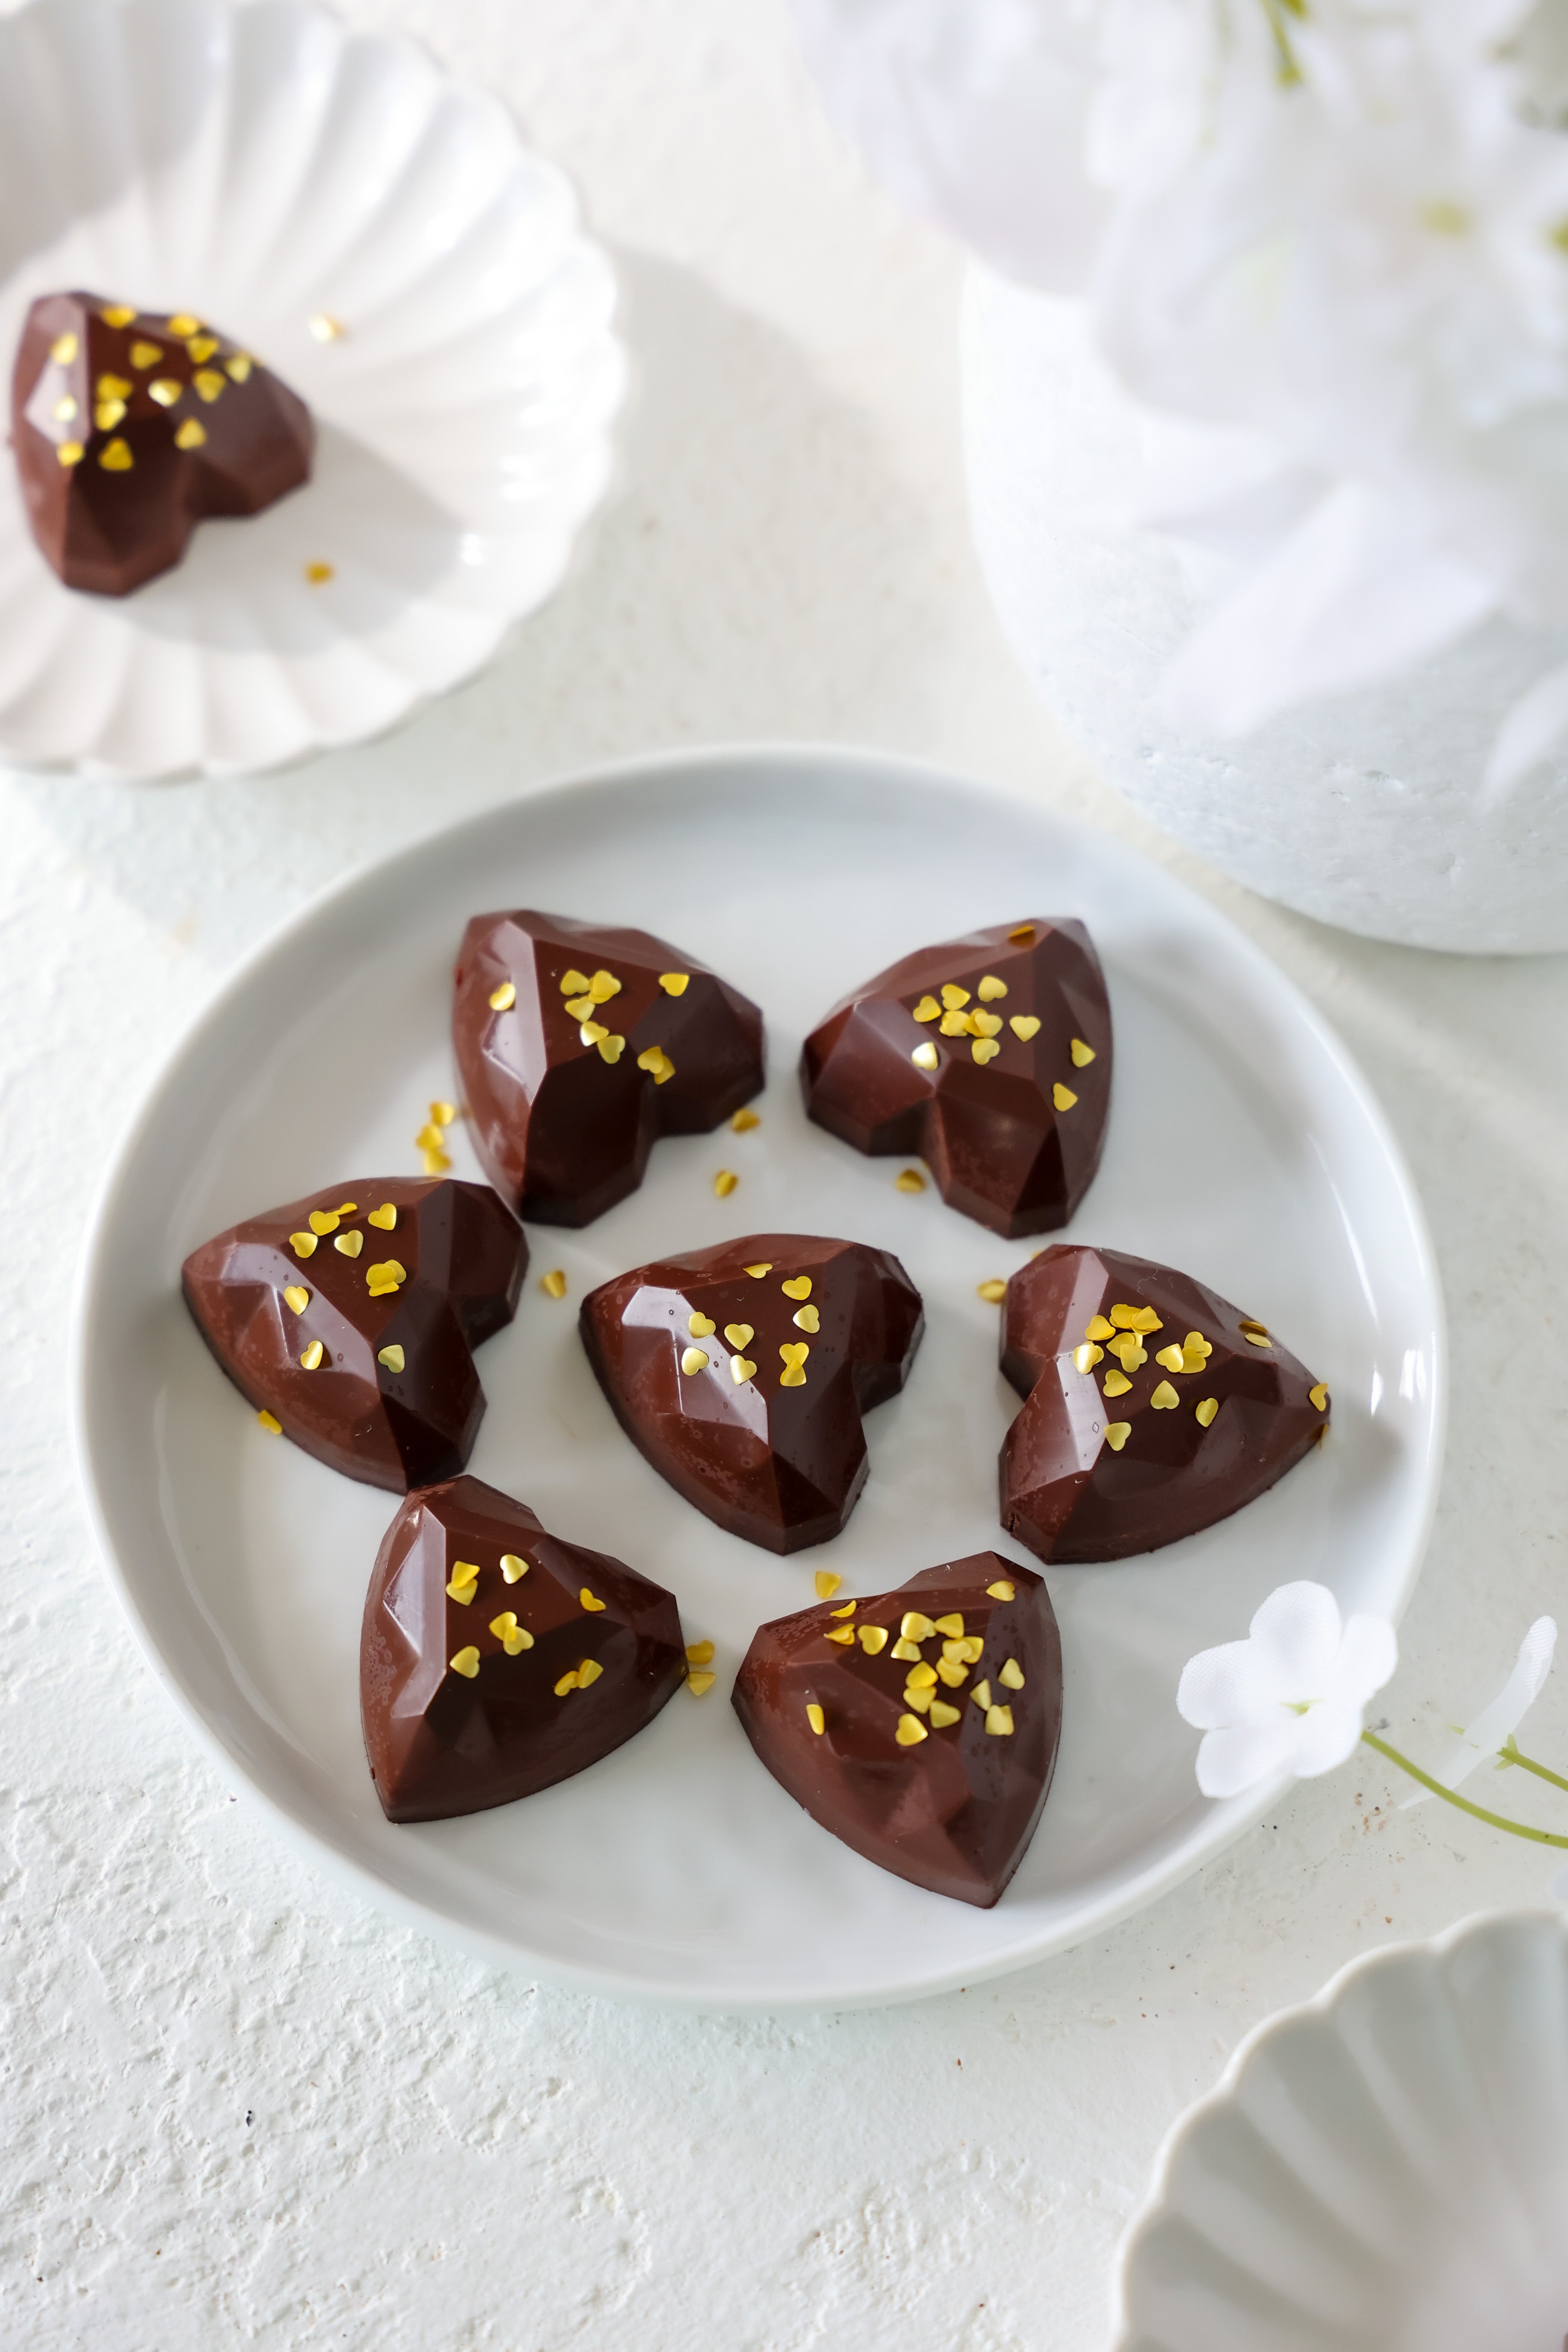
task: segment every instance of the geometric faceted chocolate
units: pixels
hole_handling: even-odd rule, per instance
[[[474,1812],[529,1795],[581,1771],[641,1731],[686,1679],[688,1668],[675,1597],[616,1559],[549,1536],[531,1509],[474,1477],[459,1476],[407,1497],[381,1544],[367,1597],[360,1643],[362,1720],[369,1766],[383,1808],[392,1822],[427,1821]]]
[[[252,516],[310,478],[315,435],[307,406],[259,362],[191,313],[143,313],[84,291],[42,295],[31,305],[16,353],[12,387],[12,437],[22,492],[35,540],[68,587],[121,596],[181,562],[194,527],[204,518]]]
[[[1171,1268],[1116,1252],[1058,1244],[1016,1272],[1006,1288],[1001,1369],[1026,1401],[1003,1443],[1000,1465],[1002,1525],[1047,1561],[1099,1562],[1154,1549],[1213,1525],[1256,1498],[1298,1463],[1322,1436],[1330,1418],[1329,1393],[1267,1328],[1200,1283]]]
[[[477,916],[468,925],[457,967],[453,1022],[456,1060],[478,1157],[496,1190],[528,1220],[570,1226],[586,1225],[640,1185],[653,1143],[662,1136],[708,1132],[763,1088],[763,1020],[757,1007],[691,956],[644,931],[593,926],[526,909]]]
[[[1112,1051],[1110,1013],[1101,967],[1081,922],[1037,919],[983,929],[908,956],[846,997],[805,1040],[800,1069],[808,1116],[865,1154],[921,1156],[947,1203],[1007,1238],[1055,1229],[1070,1219],[1099,1166],[1109,1113]]]
[[[989,1551],[925,1570],[891,1592],[843,1604],[825,1603],[760,1627],[734,1684],[733,1705],[762,1762],[819,1823],[868,1859],[925,1889],[988,1908],[998,1900],[1027,1848],[1047,1796],[1059,1742],[1062,1706],[1061,1649],[1057,1624],[1043,1579]]]
[[[184,1298],[213,1354],[252,1406],[307,1452],[351,1477],[399,1493],[455,1475],[468,1458],[485,1405],[471,1351],[512,1318],[529,1253],[521,1228],[489,1188],[466,1181],[376,1178],[354,1180],[244,1222],[194,1251],[182,1270]]]
[[[793,1553],[841,1532],[869,1472],[861,1415],[901,1390],[924,1327],[921,1297],[895,1256],[863,1244],[793,1234],[762,1234],[641,1266],[600,1286],[584,1300],[579,1324],[588,1357],[620,1424],[653,1466],[681,1494],[726,1530],[777,1553]]]

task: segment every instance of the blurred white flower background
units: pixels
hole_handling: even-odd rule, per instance
[[[1494,614],[1542,632],[1568,625],[1568,0],[793,0],[809,58],[839,123],[889,183],[1012,278],[1090,304],[1100,349],[1138,402],[1190,429],[1154,434],[1135,514],[1221,559],[1223,589],[1165,675],[1164,716],[1199,732],[1236,736],[1295,704],[1375,681],[1441,648]],[[1568,733],[1568,668],[1545,675],[1509,713],[1489,763],[1488,790],[1504,792]]]

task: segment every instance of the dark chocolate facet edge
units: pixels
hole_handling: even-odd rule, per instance
[[[1000,1898],[1028,1848],[1050,1790],[1062,1726],[1060,1635],[1044,1581],[1037,1574],[987,1551],[923,1571],[892,1591],[846,1604],[826,1602],[760,1627],[737,1677],[731,1702],[762,1763],[817,1822],[866,1859],[933,1893],[989,1908]],[[910,1698],[911,1681],[927,1671],[936,1678]],[[938,1629],[949,1618],[963,1620],[963,1634]],[[900,1631],[912,1618],[913,1641]]]
[[[1000,1457],[1001,1517],[1005,1529],[1045,1560],[1100,1563],[1158,1549],[1215,1524],[1254,1500],[1298,1464],[1321,1439],[1331,1419],[1328,1391],[1268,1328],[1201,1283],[1172,1268],[1117,1252],[1059,1244],[1037,1255],[1009,1282],[1002,1332],[1001,1368],[1026,1401],[1005,1438]],[[1158,1330],[1129,1331],[1115,1327],[1116,1309],[1158,1318]]]

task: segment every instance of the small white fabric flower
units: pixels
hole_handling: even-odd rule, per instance
[[[1397,1642],[1390,1622],[1361,1613],[1343,1624],[1334,1594],[1320,1584],[1300,1580],[1278,1588],[1256,1612],[1247,1640],[1206,1651],[1190,1660],[1182,1674],[1176,1705],[1184,1720],[1205,1732],[1196,1760],[1197,1783],[1205,1797],[1235,1797],[1284,1769],[1302,1778],[1318,1777],[1342,1765],[1357,1746],[1368,1701],[1391,1679],[1397,1663]]]
[[[1552,1664],[1557,1637],[1557,1623],[1547,1616],[1534,1622],[1521,1643],[1517,1661],[1501,1692],[1471,1720],[1440,1763],[1432,1768],[1432,1776],[1448,1789],[1457,1789],[1482,1761],[1495,1758],[1518,1728],[1543,1686]],[[1403,1804],[1405,1811],[1428,1801],[1432,1792],[1419,1789]]]

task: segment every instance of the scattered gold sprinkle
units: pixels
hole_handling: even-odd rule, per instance
[[[689,1347],[683,1352],[681,1359],[681,1371],[688,1377],[694,1377],[708,1368],[710,1359],[706,1352],[697,1347]]]
[[[368,1223],[381,1231],[395,1231],[397,1222],[397,1210],[395,1204],[386,1202],[368,1212]]]
[[[205,431],[198,420],[193,417],[185,420],[179,425],[174,436],[175,446],[182,450],[186,451],[205,446],[206,438]]]
[[[689,1330],[691,1336],[699,1338],[710,1335],[716,1328],[713,1319],[694,1309],[689,1316]]]
[[[1097,1057],[1096,1051],[1081,1039],[1075,1036],[1070,1041],[1071,1058],[1075,1067],[1083,1068],[1093,1063]]]
[[[479,1654],[477,1648],[470,1644],[460,1649],[448,1662],[452,1669],[468,1679],[477,1678],[479,1671]]]
[[[366,1282],[370,1297],[376,1297],[394,1294],[407,1278],[406,1271],[397,1260],[389,1260],[372,1264],[366,1270]]]
[[[689,1664],[698,1666],[706,1666],[710,1663],[715,1654],[715,1643],[710,1640],[706,1640],[686,1645],[686,1655]]]
[[[877,1655],[886,1646],[889,1637],[887,1629],[879,1625],[863,1624],[858,1628],[858,1635],[862,1647],[868,1654]]]
[[[1147,1352],[1142,1346],[1141,1335],[1131,1332],[1122,1332],[1110,1343],[1109,1352],[1118,1359],[1125,1375],[1137,1370],[1148,1360]]]
[[[918,1662],[921,1656],[918,1645],[901,1636],[894,1644],[890,1654],[895,1660]]]
[[[907,1687],[914,1689],[930,1689],[935,1686],[937,1680],[936,1669],[929,1664],[922,1662],[910,1666],[907,1678]]]
[[[818,1333],[820,1327],[819,1312],[816,1305],[809,1305],[797,1310],[791,1319],[795,1327],[814,1336]]]
[[[618,1061],[626,1043],[624,1035],[613,1033],[606,1034],[602,1034],[595,1042],[602,1059],[612,1066]]]
[[[1011,1736],[1015,1729],[1011,1706],[997,1704],[988,1707],[985,1714],[984,1726],[986,1732],[994,1736]]]
[[[900,1637],[905,1640],[920,1642],[931,1637],[935,1631],[934,1624],[929,1617],[919,1612],[906,1612],[900,1620]]]
[[[836,1619],[841,1620],[853,1616],[858,1607],[858,1601],[852,1599],[829,1612]]]
[[[1310,1389],[1309,1392],[1310,1401],[1318,1412],[1322,1412],[1327,1409],[1329,1399],[1329,1391],[1326,1384],[1320,1382]]]
[[[687,1686],[692,1697],[700,1698],[712,1687],[716,1677],[711,1671],[694,1671],[688,1674]]]
[[[186,340],[186,350],[193,362],[201,366],[212,358],[219,348],[218,341],[216,337],[199,333]]]
[[[729,1197],[737,1189],[740,1180],[736,1172],[727,1170],[721,1170],[714,1175],[712,1188],[715,1195],[721,1199]]]
[[[1195,1417],[1202,1427],[1207,1428],[1213,1423],[1219,1408],[1219,1400],[1210,1397],[1201,1401],[1195,1407]]]
[[[1186,1373],[1204,1370],[1214,1349],[1204,1336],[1194,1331],[1187,1334],[1182,1345],[1183,1369]]]
[[[972,1034],[984,1038],[994,1038],[999,1034],[1003,1024],[1000,1017],[977,1009],[968,1015],[969,1027]]]
[[[960,1037],[971,1034],[969,1017],[967,1013],[955,1009],[951,1009],[942,1014],[940,1025],[940,1034],[949,1037]]]
[[[116,304],[102,307],[100,316],[105,323],[113,329],[121,329],[130,325],[137,316],[134,307],[124,304]]]
[[[752,1131],[759,1128],[762,1123],[758,1113],[748,1108],[743,1108],[733,1114],[729,1122],[731,1131],[739,1134]]]
[[[1103,1358],[1104,1350],[1097,1344],[1085,1340],[1073,1352],[1073,1360],[1079,1371],[1085,1374],[1091,1372],[1093,1369]]]
[[[998,1679],[1003,1685],[1014,1690],[1022,1689],[1026,1685],[1026,1677],[1016,1658],[1009,1657],[999,1671]]]
[[[553,1299],[560,1300],[565,1297],[567,1289],[567,1277],[563,1269],[556,1268],[549,1271],[541,1277],[540,1287]]]
[[[500,1565],[505,1582],[510,1585],[518,1582],[528,1571],[531,1562],[513,1553],[508,1552],[500,1556]]]
[[[392,1343],[378,1351],[378,1361],[395,1375],[403,1373],[406,1361],[405,1350],[400,1344]]]
[[[1125,1445],[1131,1430],[1131,1423],[1119,1422],[1107,1424],[1105,1432],[1106,1440],[1113,1452],[1120,1453]]]
[[[950,1010],[956,1010],[966,1006],[970,1001],[970,992],[955,983],[947,983],[941,988],[942,1003]]]
[[[507,1654],[515,1655],[533,1646],[532,1634],[519,1624],[514,1612],[507,1611],[500,1614],[490,1622],[489,1630],[500,1639]]]
[[[457,1106],[451,1102],[444,1099],[432,1100],[428,1106],[431,1119],[437,1127],[446,1128],[454,1123],[458,1115]]]
[[[646,1050],[637,1057],[637,1067],[654,1077],[656,1085],[667,1083],[676,1073],[676,1066],[660,1046],[656,1045]]]
[[[579,1686],[584,1689],[587,1688],[603,1675],[604,1667],[596,1659],[590,1658],[583,1661],[578,1669]]]
[[[310,1291],[303,1286],[291,1285],[285,1287],[282,1295],[286,1303],[296,1315],[302,1313],[310,1301]]]
[[[1103,1385],[1103,1393],[1109,1400],[1130,1392],[1132,1383],[1124,1372],[1113,1370],[1106,1375]]]
[[[162,347],[153,342],[139,340],[131,345],[129,353],[131,364],[139,371],[143,371],[156,364],[163,355]]]
[[[309,1213],[309,1223],[314,1234],[323,1236],[335,1233],[339,1223],[339,1214],[336,1211],[319,1210]]]
[[[94,425],[100,431],[110,431],[122,420],[126,414],[126,403],[120,399],[110,399],[99,402],[94,410]]]
[[[918,1169],[907,1168],[900,1171],[895,1179],[895,1189],[905,1193],[921,1193],[926,1189],[926,1178]]]
[[[910,1056],[911,1062],[923,1070],[933,1071],[939,1067],[940,1058],[937,1047],[928,1041],[914,1048]]]
[[[972,1046],[972,1057],[976,1064],[984,1066],[999,1055],[1000,1047],[994,1039],[987,1037],[976,1038]]]
[[[981,1002],[991,1002],[1005,996],[1008,992],[1007,983],[994,975],[986,975],[979,981],[976,992]]]
[[[515,983],[509,980],[500,985],[489,994],[489,1003],[491,1009],[497,1012],[504,1012],[512,1008],[516,1002],[517,992]]]
[[[744,1266],[743,1270],[752,1279],[763,1279],[772,1269],[772,1262],[760,1262]]]
[[[810,1701],[806,1706],[805,1713],[810,1728],[815,1735],[821,1736],[825,1733],[826,1725],[824,1711],[819,1703]]]
[[[808,1344],[802,1342],[782,1344],[779,1350],[784,1368],[780,1377],[780,1386],[799,1387],[805,1385],[805,1363],[809,1353]]]
[[[1184,1350],[1180,1343],[1173,1343],[1156,1353],[1154,1361],[1173,1372],[1182,1372],[1185,1368]]]
[[[1016,1015],[1010,1017],[1008,1024],[1019,1040],[1026,1043],[1031,1041],[1039,1031],[1041,1023],[1038,1017],[1031,1015]]]
[[[229,357],[225,363],[227,373],[236,383],[244,384],[253,372],[254,362],[250,355],[244,352],[236,352]]]
[[[678,998],[685,992],[689,983],[689,974],[683,972],[673,971],[659,975],[658,984],[663,991],[671,997]]]
[[[1016,1589],[1014,1584],[1007,1580],[999,1580],[992,1583],[986,1589],[989,1596],[999,1601],[1009,1602],[1016,1598]]]
[[[963,1645],[965,1659],[971,1664],[977,1663],[982,1654],[984,1644],[983,1639],[978,1635],[968,1635]]]
[[[111,373],[104,373],[100,375],[97,385],[97,395],[100,401],[128,400],[134,388],[131,381]]]
[[[928,1713],[932,1703],[933,1693],[931,1689],[919,1685],[906,1687],[902,1695],[906,1705],[919,1714],[923,1715]]]
[[[450,1170],[453,1162],[441,1149],[426,1146],[422,1148],[423,1171],[427,1178],[437,1176]]]
[[[1076,1106],[1079,1097],[1058,1080],[1053,1085],[1052,1095],[1054,1107],[1058,1113],[1064,1113]]]
[[[586,1612],[593,1613],[601,1612],[605,1609],[607,1604],[601,1599],[595,1596],[587,1587],[580,1588],[579,1596],[580,1606]]]
[[[811,1277],[804,1276],[782,1280],[781,1288],[784,1296],[795,1301],[809,1298],[813,1286]]]
[[[754,1337],[754,1327],[747,1323],[734,1322],[724,1326],[724,1337],[731,1348],[742,1350]]]
[[[201,321],[191,314],[180,313],[170,317],[168,320],[168,333],[182,340],[200,332]]]
[[[50,358],[59,365],[68,365],[76,359],[79,346],[78,335],[73,331],[68,331],[56,338],[50,348]]]
[[[1146,1306],[1137,1309],[1123,1307],[1119,1310],[1114,1306],[1111,1311],[1112,1322],[1119,1322],[1123,1328],[1142,1334],[1152,1334],[1163,1328],[1162,1321],[1152,1307]]]
[[[304,567],[304,577],[310,585],[321,585],[330,583],[335,576],[335,566],[321,560],[314,560],[306,563]]]
[[[67,394],[55,403],[52,412],[55,420],[64,423],[71,422],[78,415],[78,403],[74,397]]]
[[[1018,945],[1032,945],[1035,936],[1035,927],[1031,924],[1024,924],[1009,930],[1007,936],[1010,942]]]
[[[123,438],[116,437],[110,441],[100,454],[99,462],[103,469],[116,472],[131,470],[135,463],[132,453]]]
[[[943,1684],[954,1688],[960,1687],[968,1676],[968,1664],[961,1660],[949,1658],[944,1655],[934,1669]]]
[[[357,1258],[362,1253],[363,1245],[363,1234],[358,1229],[341,1234],[335,1237],[333,1245],[336,1251],[352,1259]]]
[[[816,1570],[814,1580],[816,1593],[819,1599],[825,1601],[831,1599],[841,1587],[843,1580],[838,1574],[826,1570]]]
[[[308,1370],[313,1370],[321,1366],[324,1352],[323,1344],[319,1339],[308,1344],[300,1360],[303,1368]]]
[[[593,1015],[595,1010],[595,1002],[590,994],[584,993],[564,1002],[563,1009],[569,1017],[584,1024],[582,1039],[584,1044],[591,1044],[600,1035],[608,1034],[604,1025],[594,1022]]]
[[[1006,1294],[1006,1283],[998,1278],[990,1278],[977,1285],[977,1296],[988,1303],[995,1304],[1003,1301]]]
[[[313,339],[322,343],[330,343],[342,338],[344,332],[343,326],[333,315],[321,311],[314,314],[308,320],[308,330]]]
[[[825,1633],[825,1639],[830,1643],[843,1646],[851,1646],[855,1639],[855,1633],[853,1627],[837,1627]]]
[[[588,992],[596,1003],[605,1003],[621,991],[622,983],[617,978],[605,969],[600,968],[589,978]]]
[[[965,1631],[963,1616],[959,1612],[954,1612],[947,1613],[934,1621],[933,1632],[951,1638],[963,1639]]]
[[[936,998],[928,993],[923,995],[912,1009],[912,1018],[919,1024],[925,1024],[939,1017],[942,1008]]]
[[[933,1700],[930,1711],[931,1725],[936,1728],[945,1728],[961,1719],[961,1710],[943,1701]]]
[[[314,1252],[318,1245],[318,1239],[315,1233],[300,1231],[289,1235],[289,1244],[297,1255],[303,1259],[308,1259]]]
[[[1089,1340],[1100,1341],[1110,1339],[1115,1336],[1117,1326],[1101,1315],[1096,1315],[1086,1328],[1085,1335]]]
[[[257,1419],[262,1429],[269,1433],[282,1434],[282,1427],[280,1422],[266,1408],[258,1411]]]
[[[590,983],[587,976],[574,967],[562,976],[558,983],[563,996],[580,994],[588,991]]]
[[[579,1670],[574,1669],[566,1671],[553,1686],[553,1695],[559,1697],[564,1696],[579,1687],[580,1678]]]
[[[984,1710],[988,1709],[993,1702],[988,1680],[983,1680],[976,1684],[970,1695],[971,1700]]]
[[[58,463],[63,467],[70,467],[79,463],[85,454],[84,446],[79,442],[72,440],[64,442],[57,446],[56,453]]]
[[[755,1376],[757,1369],[756,1361],[736,1352],[730,1360],[730,1368],[732,1382],[738,1387]]]
[[[169,407],[176,404],[181,396],[184,387],[177,379],[162,377],[153,380],[146,386],[149,395],[159,406]]]
[[[450,1578],[446,1587],[447,1594],[455,1601],[465,1606],[471,1602],[476,1591],[480,1570],[477,1563],[455,1559],[451,1565]]]
[[[1240,1327],[1243,1335],[1253,1346],[1268,1349],[1272,1344],[1267,1327],[1249,1319],[1242,1320]]]
[[[894,1734],[896,1743],[902,1747],[909,1747],[921,1742],[929,1736],[926,1727],[914,1715],[907,1713],[900,1717]]]

